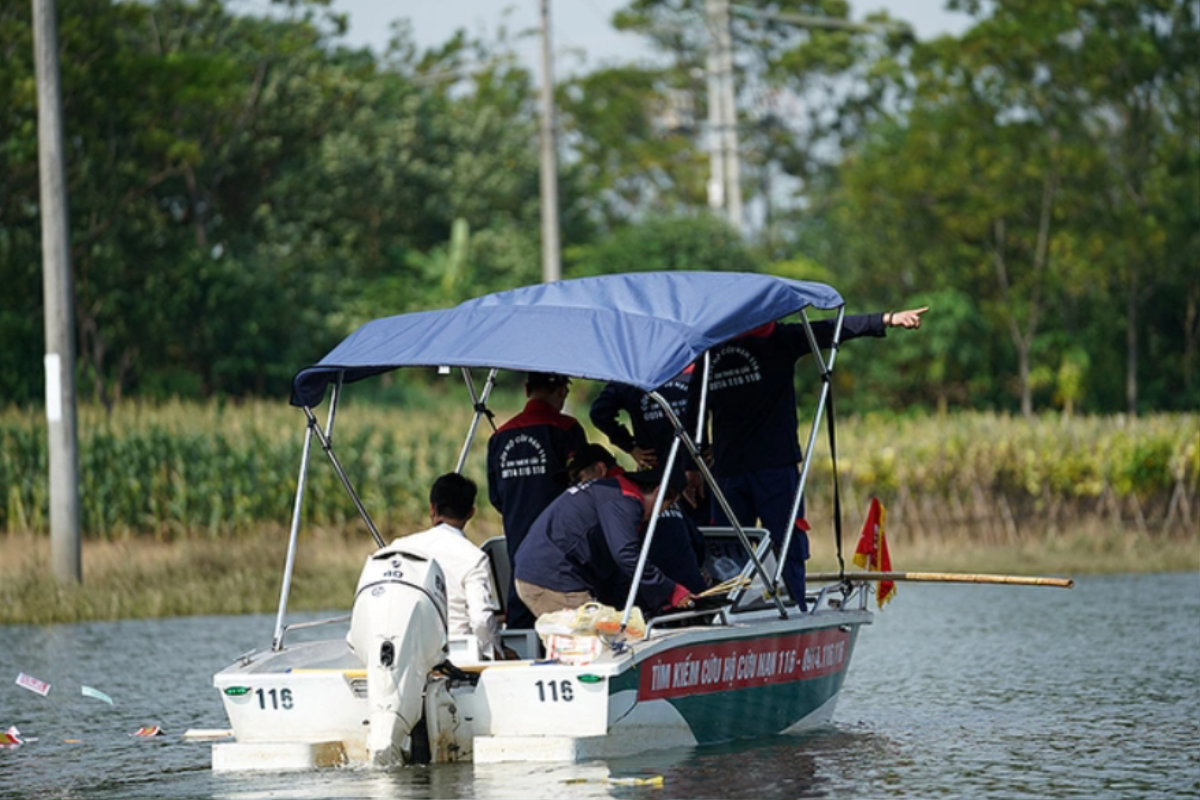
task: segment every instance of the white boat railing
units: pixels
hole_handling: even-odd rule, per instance
[[[837,312],[835,327],[827,367],[822,355],[806,313],[801,311],[802,322],[810,345],[811,353],[816,362],[822,383],[816,411],[811,425],[806,447],[803,453],[801,471],[797,492],[791,508],[790,521],[782,548],[782,553],[788,553],[796,530],[795,525],[803,499],[812,462],[811,455],[814,449],[819,428],[824,415],[831,388],[832,374],[838,350],[844,317],[845,306],[841,306]],[[775,582],[781,581],[787,558],[781,557],[776,569]],[[838,479],[835,473],[834,480]]]
[[[351,621],[352,616],[347,614],[329,618],[304,622],[287,624],[284,628],[285,632],[320,627],[328,625],[342,623]]]
[[[703,620],[703,624],[710,626],[730,626],[728,616],[729,606],[721,606],[716,608],[706,609],[696,609],[661,615],[651,618],[647,623],[644,639],[649,637],[658,628],[662,628],[669,623],[686,622],[692,620],[698,621]]]

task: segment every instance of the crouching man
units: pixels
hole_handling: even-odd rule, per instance
[[[536,616],[609,598],[616,587],[631,585],[639,559],[646,526],[660,491],[667,491],[664,507],[672,503],[685,483],[681,472],[663,489],[661,469],[656,469],[607,477],[573,486],[551,504],[533,524],[519,550],[514,575],[517,594]],[[642,609],[648,616],[670,609],[690,608],[695,599],[687,587],[670,580],[652,563],[646,563],[639,587],[638,598],[651,607]]]

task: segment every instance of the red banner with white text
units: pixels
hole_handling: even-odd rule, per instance
[[[812,679],[835,673],[846,668],[851,634],[838,628],[819,631],[758,639],[716,643],[676,648],[648,659],[641,664],[639,700],[661,699],[711,693]]]

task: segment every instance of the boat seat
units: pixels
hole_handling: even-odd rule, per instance
[[[488,557],[494,586],[497,592],[501,613],[506,613],[508,592],[511,581],[511,566],[508,555],[505,536],[495,536],[486,540],[480,547]]]

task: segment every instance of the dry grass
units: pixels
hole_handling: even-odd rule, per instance
[[[118,541],[86,541],[83,546],[84,580],[82,586],[64,586],[48,579],[49,539],[23,534],[0,537],[0,624],[69,622],[82,620],[273,612],[278,604],[281,574],[286,554],[287,531],[276,528],[255,537],[216,542],[201,536],[167,543],[134,537]],[[982,543],[977,537],[912,536],[902,529],[888,532],[893,565],[896,570],[1059,575],[1122,572],[1154,572],[1196,569],[1200,563],[1200,538],[1196,534],[1167,538],[1094,525],[1048,539],[1028,537],[1002,545]],[[373,549],[370,537],[360,530],[302,532],[289,610],[349,609],[362,560]],[[830,535],[814,530],[812,571],[836,569],[835,549]],[[858,533],[846,531],[842,548],[848,565]],[[487,525],[473,527],[472,538],[479,542],[496,532]]]
[[[291,511],[302,428],[297,410],[271,403],[219,404],[178,403],[152,407],[126,403],[112,415],[81,409],[85,533],[83,586],[62,586],[49,579],[43,422],[33,411],[0,410],[0,623],[269,612],[277,606],[288,533],[277,523]],[[1033,421],[966,412],[945,418],[870,417],[851,421],[838,458],[847,562],[872,493],[888,506],[887,533],[896,570],[1058,574],[1192,570],[1199,564],[1200,414],[1160,415],[1137,419],[1044,417]],[[346,407],[338,419],[337,440],[343,462],[386,540],[424,527],[428,486],[460,450],[470,411],[431,402],[416,408]],[[309,474],[300,551],[290,609],[348,608],[362,560],[372,545],[331,468],[318,456]],[[816,571],[836,567],[830,520],[831,475],[819,446],[807,496]],[[469,533],[477,543],[500,532],[500,518],[483,497]],[[483,487],[482,436],[465,471]],[[519,403],[496,401],[501,420],[515,411]]]

